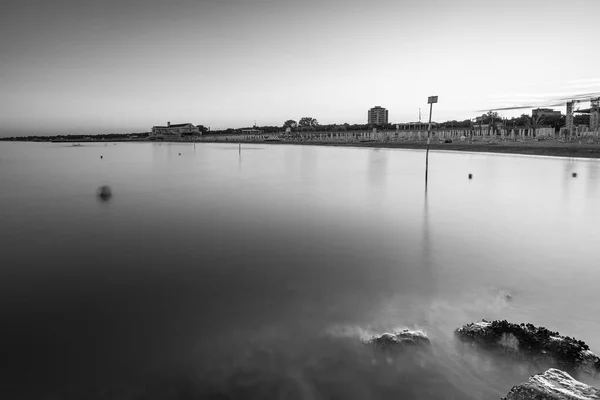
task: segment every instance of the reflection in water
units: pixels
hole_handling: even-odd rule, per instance
[[[570,197],[571,193],[570,188],[572,185],[572,180],[574,179],[572,175],[576,170],[576,162],[573,158],[563,159],[563,188],[562,192],[563,196],[563,201],[567,203],[568,207],[570,203]]]
[[[599,167],[597,163],[593,162],[587,162],[587,171],[588,175],[585,181],[586,189],[586,199],[593,198],[597,190],[598,180],[598,171]]]
[[[320,152],[318,148],[307,146],[302,146],[301,152],[300,165],[301,172],[304,180],[308,182],[314,179],[318,179],[319,157]]]
[[[427,194],[425,192],[424,199],[423,214],[422,237],[422,268],[424,272],[424,279],[427,283],[427,295],[433,297],[434,293],[435,281],[434,283],[435,278],[433,272],[433,259],[434,249],[432,246],[430,234],[429,209],[429,202]]]
[[[378,205],[381,205],[385,197],[388,178],[387,173],[389,151],[378,149],[370,149],[368,152],[366,181],[369,188],[368,191],[370,201]]]

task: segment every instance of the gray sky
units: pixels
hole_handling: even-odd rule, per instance
[[[427,119],[427,95],[439,95],[440,101],[434,108],[434,120],[472,118],[477,110],[544,100],[564,95],[600,91],[598,38],[600,34],[600,0],[553,1],[549,0],[222,0],[94,0],[4,0],[0,6],[0,135],[126,132],[148,131],[155,124],[190,122],[218,128],[258,125],[281,125],[285,120],[311,116],[323,123],[366,123],[367,108],[378,105],[388,108],[391,122],[417,120],[419,106]]]

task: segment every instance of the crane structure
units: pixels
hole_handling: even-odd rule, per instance
[[[574,111],[575,113],[574,107],[575,105],[579,105],[579,100],[570,100],[572,101],[567,101],[566,106],[566,115],[565,126],[567,134],[570,139],[573,135],[574,119]]]
[[[516,105],[514,106],[497,108],[488,110],[478,110],[481,111],[503,111],[523,109],[534,109],[537,107],[549,107],[564,106],[566,101],[566,113],[565,122],[564,133],[568,138],[572,138],[575,132],[574,119],[574,113],[590,114],[589,127],[588,133],[594,133],[597,138],[600,134],[600,92],[593,93],[577,94],[567,97],[558,98],[544,103]],[[590,101],[590,108],[580,109],[581,103]]]
[[[600,97],[590,99],[590,131],[595,132],[597,137],[600,129]]]

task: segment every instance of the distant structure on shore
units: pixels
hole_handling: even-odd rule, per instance
[[[593,99],[592,99],[590,103],[591,103],[590,112],[590,130],[596,132],[600,131],[600,97],[597,98]]]
[[[561,112],[546,108],[539,108],[537,109],[533,109],[532,112],[532,117],[537,119],[538,118],[543,118],[547,117],[554,118],[560,118],[561,116]]]
[[[254,128],[244,128],[246,129],[241,129],[241,133],[244,134],[253,135],[262,134],[263,132],[262,130]]]
[[[383,125],[388,124],[388,110],[380,106],[375,106],[368,111],[368,124],[377,125]]]
[[[600,133],[600,97],[590,99],[590,108],[584,109],[580,109],[573,111],[573,106],[575,102],[571,102],[571,111],[580,114],[589,114],[589,128],[588,128],[590,132]],[[569,128],[568,121],[567,122],[567,128]],[[573,127],[570,128],[573,129]]]
[[[153,126],[149,137],[151,140],[162,139],[176,139],[181,138],[182,135],[202,135],[200,128],[190,123],[176,124],[172,124],[168,121],[166,126]]]

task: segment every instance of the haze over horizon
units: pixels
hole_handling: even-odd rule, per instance
[[[536,0],[428,0],[376,0],[368,2],[353,0],[212,0],[167,2],[156,0],[107,0],[99,2],[69,0],[43,1],[5,1],[0,8],[0,78],[2,82],[0,136],[148,131],[154,125],[187,122],[208,126],[213,129],[257,125],[282,125],[285,120],[310,116],[322,123],[366,123],[367,110],[378,104],[388,109],[390,122],[417,121],[419,107],[427,120],[427,96],[438,94],[440,101],[434,108],[433,120],[466,119],[481,114],[478,110],[533,103],[542,105],[557,98],[600,91],[600,77],[597,72],[600,56],[593,42],[600,36],[600,0],[573,0],[568,3]],[[523,110],[500,112],[506,116],[522,114]]]

